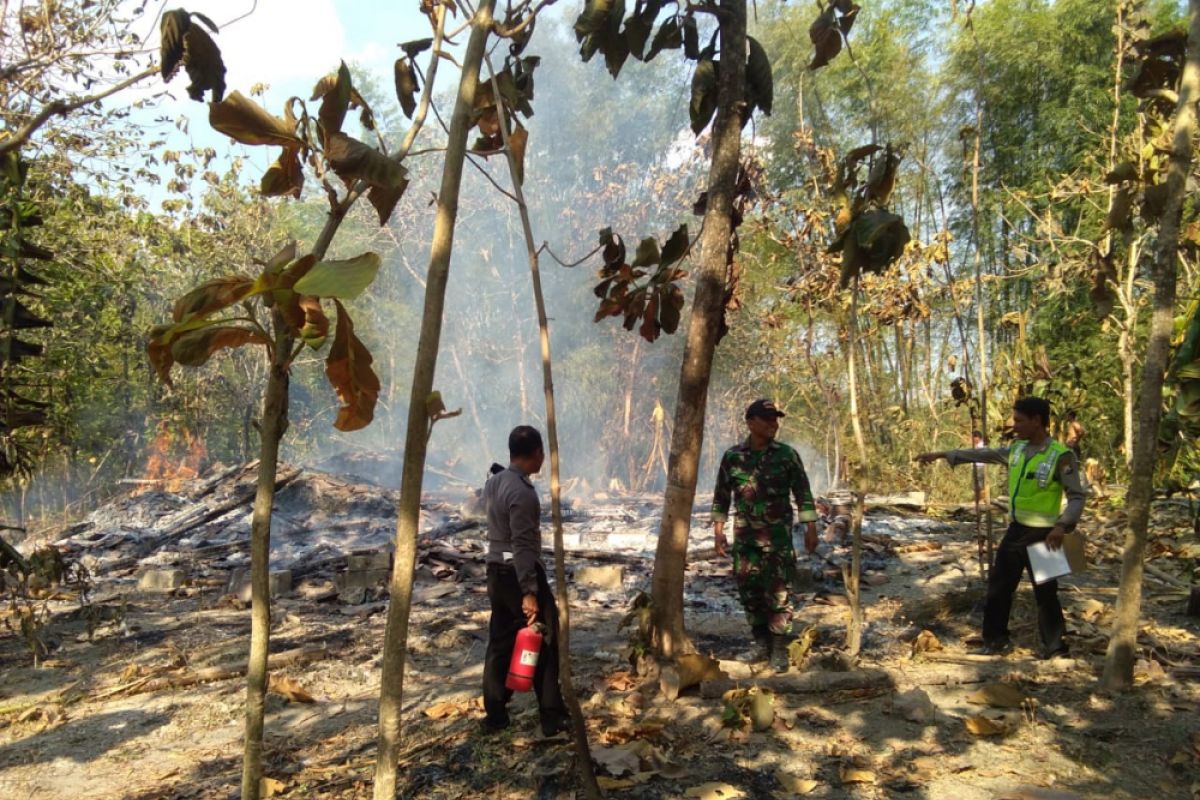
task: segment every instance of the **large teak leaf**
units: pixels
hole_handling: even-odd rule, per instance
[[[303,277],[296,281],[293,288],[299,294],[325,298],[352,299],[360,295],[374,279],[380,267],[381,260],[377,253],[369,252],[348,260],[321,261],[313,265]]]
[[[354,334],[352,321],[341,303],[335,300],[337,315],[335,340],[326,361],[326,373],[342,404],[334,424],[338,430],[349,431],[360,429],[371,423],[381,384],[371,366],[373,359],[368,350]]]

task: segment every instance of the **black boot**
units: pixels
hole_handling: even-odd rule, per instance
[[[760,663],[769,661],[771,654],[771,636],[769,629],[766,625],[752,626],[752,632],[755,644],[754,648],[746,655],[744,660],[749,663]]]
[[[769,662],[772,669],[779,674],[785,673],[789,669],[790,663],[788,648],[792,638],[786,634],[772,635],[771,652]]]

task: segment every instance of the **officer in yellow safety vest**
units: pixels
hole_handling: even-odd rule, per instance
[[[1080,518],[1088,493],[1081,482],[1079,465],[1075,453],[1049,436],[1050,403],[1042,398],[1028,397],[1018,400],[1013,407],[1012,426],[1017,439],[1009,447],[961,449],[920,454],[915,460],[925,465],[944,458],[952,467],[966,462],[1006,464],[1009,469],[1010,524],[999,546],[989,575],[983,622],[984,653],[1001,654],[1011,650],[1008,625],[1014,595],[1024,571],[1030,568],[1027,546],[1043,540],[1051,550],[1060,549],[1064,535],[1073,530]],[[1057,594],[1057,580],[1034,585],[1040,643],[1039,657],[1048,658],[1067,654],[1068,648],[1064,641],[1065,622]]]

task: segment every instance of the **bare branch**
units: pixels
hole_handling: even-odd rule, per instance
[[[158,73],[158,66],[154,65],[144,71],[116,84],[101,92],[68,101],[54,101],[44,106],[38,114],[13,135],[0,142],[0,156],[18,148],[51,118],[55,116],[64,116],[82,107],[104,99],[149,77]]]

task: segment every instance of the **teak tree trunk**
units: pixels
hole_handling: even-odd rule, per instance
[[[485,44],[492,25],[494,0],[482,0],[471,24],[471,34],[461,61],[463,65],[457,99],[450,123],[432,241],[423,312],[410,396],[399,504],[395,552],[383,656],[379,716],[378,750],[373,791],[375,800],[395,800],[400,742],[404,671],[424,469],[429,435],[429,417],[425,406],[432,390],[443,320],[444,305],[467,141]]]
[[[1196,130],[1196,104],[1200,96],[1200,0],[1189,0],[1189,31],[1186,58],[1181,78],[1167,181],[1167,199],[1159,227],[1152,270],[1155,287],[1150,335],[1143,367],[1134,455],[1126,503],[1128,521],[1115,618],[1101,681],[1102,688],[1111,691],[1127,690],[1132,687],[1143,578],[1143,569],[1162,407],[1162,390],[1170,353],[1170,340],[1174,330],[1174,311],[1181,214],[1193,153],[1193,140]]]
[[[680,374],[671,439],[667,484],[652,581],[652,643],[658,655],[670,659],[695,649],[684,629],[683,588],[689,531],[703,441],[708,389],[713,358],[724,310],[728,250],[732,231],[732,210],[739,166],[746,44],[746,0],[726,0],[721,4],[720,23],[721,63],[718,79],[718,109],[712,132],[712,157],[695,290]]]
[[[257,800],[261,792],[265,699],[267,688],[270,615],[269,571],[270,567],[270,533],[280,441],[287,427],[290,359],[293,342],[281,313],[275,308],[271,313],[275,334],[273,355],[264,397],[256,494],[252,514],[251,537],[251,640],[247,671],[244,746],[241,797],[245,800]]]

